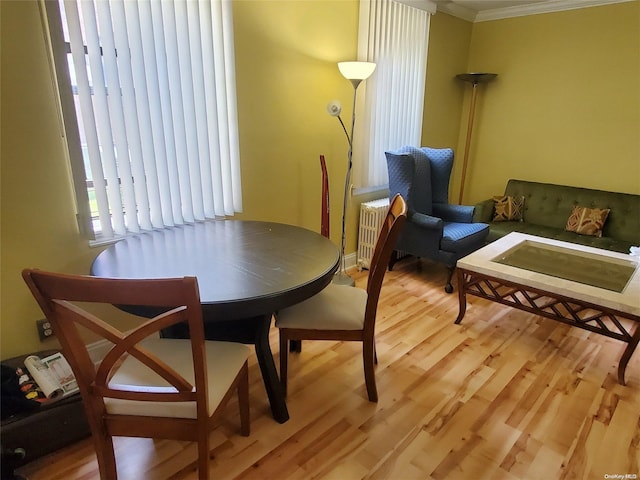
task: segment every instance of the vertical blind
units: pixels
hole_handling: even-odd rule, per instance
[[[67,138],[68,142],[79,141],[83,158],[76,167],[85,169],[90,202],[99,219],[92,225],[102,239],[234,214],[242,209],[236,103],[232,17],[232,2],[221,0],[65,0],[46,4],[49,22],[59,14],[65,38],[52,39],[53,50],[66,47],[70,83],[73,90],[75,107],[62,103],[64,116],[75,115],[79,126],[79,139]],[[51,8],[60,8],[53,16]]]
[[[407,145],[420,145],[421,138],[430,15],[435,12],[435,4],[425,0],[360,0],[359,59],[377,63],[376,72],[366,82],[361,132],[355,135],[363,140],[358,146],[364,160],[357,171],[356,181],[363,187],[374,187],[388,183],[385,151]]]

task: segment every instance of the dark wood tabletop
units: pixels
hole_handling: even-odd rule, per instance
[[[253,221],[224,220],[199,223],[151,232],[125,238],[100,253],[92,263],[91,274],[102,277],[127,278],[155,278],[189,276],[197,276],[205,319],[207,338],[242,342],[254,344],[274,416],[280,422],[287,421],[288,415],[268,341],[272,313],[315,295],[329,284],[339,265],[339,249],[331,241],[317,233],[303,228],[285,224]]]

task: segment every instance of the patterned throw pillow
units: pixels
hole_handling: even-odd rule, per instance
[[[493,220],[494,222],[509,221],[523,221],[523,214],[525,198],[524,196],[519,197],[505,196],[493,196],[494,204],[494,213]]]
[[[610,209],[589,208],[578,206],[574,206],[566,224],[565,230],[571,232],[575,232],[579,234],[600,237],[602,236],[602,229],[610,211]]]

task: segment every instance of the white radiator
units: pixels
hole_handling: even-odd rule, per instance
[[[389,206],[389,198],[383,198],[367,202],[360,204],[360,216],[358,242],[357,263],[358,267],[368,269],[373,255],[377,238],[383,222],[386,216]]]

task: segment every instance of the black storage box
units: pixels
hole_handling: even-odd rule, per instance
[[[36,409],[16,414],[1,421],[0,439],[4,457],[6,452],[12,452],[17,449],[23,449],[25,453],[24,458],[18,458],[14,455],[11,459],[12,466],[16,468],[87,437],[91,435],[80,394],[75,394],[49,404],[44,404]],[[24,368],[24,360],[28,355],[2,360],[2,364],[17,368]],[[54,350],[33,353],[36,356],[45,357],[57,352]]]

